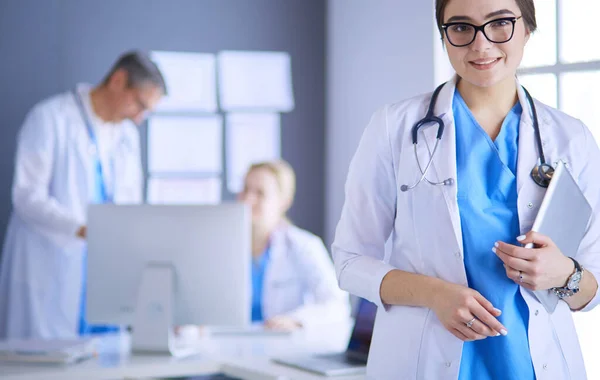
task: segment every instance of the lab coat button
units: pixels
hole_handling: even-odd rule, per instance
[[[539,312],[539,310],[535,310],[535,314],[534,312],[535,316],[538,316]]]
[[[461,259],[461,253],[460,251],[456,251],[455,254],[456,258]]]
[[[447,362],[445,363],[446,367],[449,367],[447,368],[451,367],[451,362]]]
[[[546,370],[547,370],[547,366],[548,368],[547,364],[543,364],[543,369]]]
[[[534,205],[532,204],[534,203],[529,202],[527,206],[529,209],[532,209]]]

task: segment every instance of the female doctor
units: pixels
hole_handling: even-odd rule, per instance
[[[437,21],[449,58],[458,76],[437,92],[386,106],[376,112],[365,131],[351,164],[346,185],[346,199],[333,246],[334,259],[341,288],[380,305],[374,329],[367,374],[375,379],[584,379],[586,374],[571,312],[592,309],[600,302],[597,292],[600,269],[600,225],[597,218],[600,207],[600,152],[589,130],[579,121],[537,101],[532,101],[515,79],[525,46],[536,25],[534,0],[436,0]],[[529,231],[548,185],[548,165],[564,160],[592,207],[593,217],[575,258],[566,257],[548,237]],[[547,312],[531,290],[549,290],[561,293],[562,299],[552,314]],[[384,245],[389,237],[392,249],[384,258]],[[534,250],[521,247],[534,242]]]
[[[252,321],[263,322],[267,328],[290,330],[322,324],[346,321],[350,315],[348,295],[338,287],[334,268],[324,244],[320,238],[295,226],[285,216],[292,204],[295,191],[295,175],[291,166],[285,161],[276,161],[254,164],[249,170],[246,176],[243,190],[239,195],[240,200],[250,205],[252,214]]]

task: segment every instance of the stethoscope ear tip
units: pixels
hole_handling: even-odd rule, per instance
[[[400,188],[401,191],[404,192],[408,191],[408,186],[406,185],[402,185]]]

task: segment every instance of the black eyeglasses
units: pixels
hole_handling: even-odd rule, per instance
[[[514,34],[515,24],[522,16],[517,17],[511,17],[495,19],[479,26],[464,22],[451,22],[442,25],[449,43],[456,47],[463,47],[471,44],[475,39],[478,31],[481,31],[488,41],[495,43],[505,43],[511,40]]]

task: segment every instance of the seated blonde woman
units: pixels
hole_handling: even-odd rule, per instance
[[[287,162],[281,160],[256,164],[251,167],[246,175],[243,190],[239,195],[239,200],[249,204],[252,212],[252,318],[253,322],[264,322],[266,327],[277,329],[292,330],[313,324],[331,323],[347,319],[350,315],[348,294],[339,289],[333,265],[325,246],[319,237],[294,225],[285,216],[293,202],[295,191],[295,175],[293,169]]]

